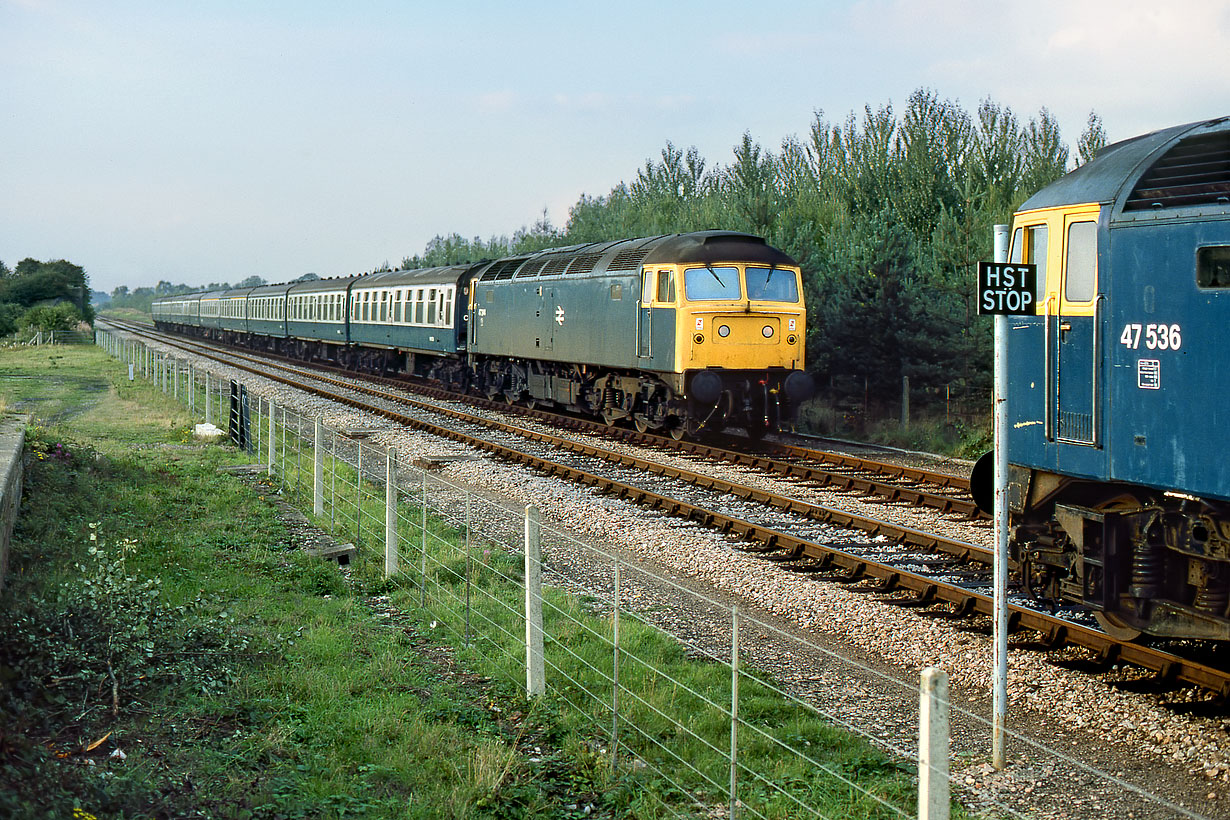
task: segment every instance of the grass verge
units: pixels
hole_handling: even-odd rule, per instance
[[[187,443],[189,420],[178,406],[92,349],[67,349],[49,361],[45,350],[6,360],[0,392],[10,409],[30,408],[46,422],[29,430],[30,466],[0,622],[0,817],[221,817],[225,818],[719,816],[723,778],[722,717],[711,705],[729,702],[729,669],[689,659],[675,641],[640,623],[623,625],[624,685],[638,697],[620,710],[630,725],[619,767],[606,758],[608,711],[601,699],[585,701],[609,673],[611,623],[574,596],[548,593],[548,625],[556,684],[545,698],[526,702],[518,688],[517,561],[501,549],[488,550],[480,568],[471,573],[460,534],[432,520],[426,589],[381,578],[378,554],[366,549],[349,573],[304,555],[266,497],[275,489],[217,472],[250,458],[228,449]],[[748,680],[740,696],[744,716],[761,731],[741,751],[761,772],[828,816],[893,816],[831,775],[853,778],[894,805],[910,806],[913,786],[902,766],[786,704],[767,687]],[[778,793],[750,786],[743,798],[769,817],[799,816]],[[468,577],[474,591],[473,621],[487,626],[466,642],[457,605]],[[807,744],[825,769],[774,754],[779,735]],[[660,716],[687,715],[683,727]],[[421,593],[431,592],[427,609],[416,605]],[[369,516],[382,515],[371,492]]]

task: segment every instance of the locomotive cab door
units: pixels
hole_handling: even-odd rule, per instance
[[[654,274],[650,269],[645,269],[642,274],[642,284],[638,309],[637,332],[637,358],[650,358],[652,354],[652,318],[653,310],[652,306],[655,292]]]
[[[1101,423],[1099,403],[1101,398],[1102,358],[1100,325],[1103,318],[1104,297],[1098,294],[1097,241],[1098,231],[1097,212],[1065,213],[1063,226],[1062,275],[1058,297],[1047,301],[1048,340],[1056,351],[1052,379],[1055,390],[1054,417],[1047,420],[1056,440],[1064,443],[1099,447],[1101,440]]]

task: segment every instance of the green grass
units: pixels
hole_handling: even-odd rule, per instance
[[[443,521],[430,520],[427,584],[417,579],[419,532],[403,526],[403,578],[384,580],[375,522],[383,518],[383,489],[364,484],[365,542],[348,575],[299,551],[267,498],[277,488],[219,473],[218,468],[253,460],[229,448],[193,446],[187,439],[189,420],[180,406],[94,349],[0,352],[0,401],[38,416],[28,436],[32,455],[6,590],[0,602],[0,817],[68,817],[77,808],[96,817],[368,818],[710,816],[727,802],[730,668],[689,659],[671,638],[627,616],[621,622],[621,726],[618,766],[610,760],[611,618],[592,615],[585,599],[547,592],[548,695],[529,703],[522,695],[520,595],[520,560],[497,545],[471,543]],[[800,816],[787,793],[833,818],[894,816],[832,775],[837,773],[909,812],[915,786],[907,768],[790,704],[750,676],[740,682],[741,762],[776,786],[772,789],[743,772],[740,799],[770,818]],[[353,540],[353,512],[340,503],[320,524],[336,524],[343,540]],[[289,471],[288,496],[303,498],[311,457],[303,470]],[[468,642],[462,612],[468,573],[475,631]],[[337,485],[353,487],[354,469],[338,464]],[[806,751],[809,760],[784,753],[774,739]],[[404,520],[417,523],[421,514],[407,497]]]

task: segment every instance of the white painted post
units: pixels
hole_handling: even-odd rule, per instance
[[[1007,480],[1008,473],[1007,442],[1008,411],[1006,398],[1007,380],[1007,315],[997,314],[994,320],[994,504],[993,623],[993,716],[992,765],[997,771],[1006,768],[1007,661],[1008,606],[1007,602],[1008,542]],[[996,263],[1006,263],[1008,259],[1009,226],[1000,224],[994,227],[994,250]]]
[[[948,674],[937,667],[927,667],[921,674],[920,700],[918,814],[919,820],[948,820],[950,797],[949,770],[949,719]]]
[[[318,417],[314,420],[313,479],[313,515],[323,518],[324,508],[323,442],[323,426],[321,421]]]
[[[398,457],[396,448],[390,447],[387,452],[386,459],[386,516],[385,539],[385,559],[384,572],[386,578],[392,577],[398,570],[397,515],[397,479]]]
[[[524,539],[525,573],[527,695],[532,697],[545,694],[545,674],[541,577],[541,514],[535,506],[527,505],[525,512]]]

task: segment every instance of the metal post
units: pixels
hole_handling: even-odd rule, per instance
[[[910,411],[910,400],[909,377],[902,375],[902,398],[901,421],[901,428],[907,431],[909,427]]]
[[[397,520],[397,468],[398,458],[396,449],[391,447],[387,449],[386,462],[385,559],[385,577],[389,578],[396,574],[398,569]]]
[[[948,820],[950,790],[949,777],[949,721],[948,674],[939,668],[929,667],[922,671],[920,693],[918,788],[918,820]]]
[[[190,417],[195,419],[195,374],[194,367],[192,362],[188,362],[187,367],[187,379],[186,379],[188,394],[188,402]]]
[[[267,473],[271,476],[275,474],[276,458],[276,406],[271,398],[269,404],[267,447]],[[207,382],[206,392],[207,396],[209,395],[208,384]]]
[[[207,424],[212,423],[212,397],[210,379],[210,375],[208,371],[205,374],[205,421]]]
[[[614,582],[612,599],[613,611],[613,669],[611,755],[611,768],[613,772],[617,770],[618,762],[618,738],[620,666],[620,597],[621,577],[619,560],[617,555],[614,559]]]
[[[472,567],[471,542],[471,509],[472,495],[467,489],[466,496],[464,545],[466,560],[465,608],[465,646],[469,649],[471,632],[471,589]]]
[[[356,465],[356,471],[357,475],[356,482],[356,547],[361,544],[361,523],[362,483],[362,442],[356,439],[356,448],[357,452]]]
[[[730,766],[729,797],[729,820],[735,820],[737,809],[737,774],[738,760],[737,749],[738,727],[739,656],[739,623],[738,610],[737,606],[732,608],[731,659],[732,689],[731,700]]]
[[[337,436],[336,432],[331,431],[330,448],[330,522],[331,530],[334,526],[336,521],[336,516],[337,496],[336,492],[337,460],[336,450],[337,442]]]
[[[179,399],[179,386],[180,364],[180,360],[177,358],[173,360],[172,367],[173,388],[172,393],[173,397],[177,400]]]
[[[524,539],[525,581],[527,696],[532,697],[545,694],[545,669],[543,649],[543,623],[541,577],[541,518],[539,510],[531,505],[527,505],[525,512]]]
[[[1006,764],[1007,675],[1007,639],[1008,611],[1007,602],[1008,542],[1007,482],[1008,468],[1006,432],[1008,423],[1008,411],[1005,392],[1007,387],[1007,315],[995,315],[994,324],[994,536],[995,541],[993,592],[994,623],[993,658],[994,662],[992,764],[995,769],[1002,770]],[[1008,258],[1009,225],[995,225],[995,262],[1006,263]]]
[[[323,442],[323,425],[318,417],[314,420],[313,475],[313,514],[318,517],[323,517],[324,507]]]
[[[426,603],[427,569],[427,511],[428,489],[428,475],[425,468],[422,472],[421,505],[421,528],[420,577],[421,581],[420,592],[420,605],[425,607]]]

